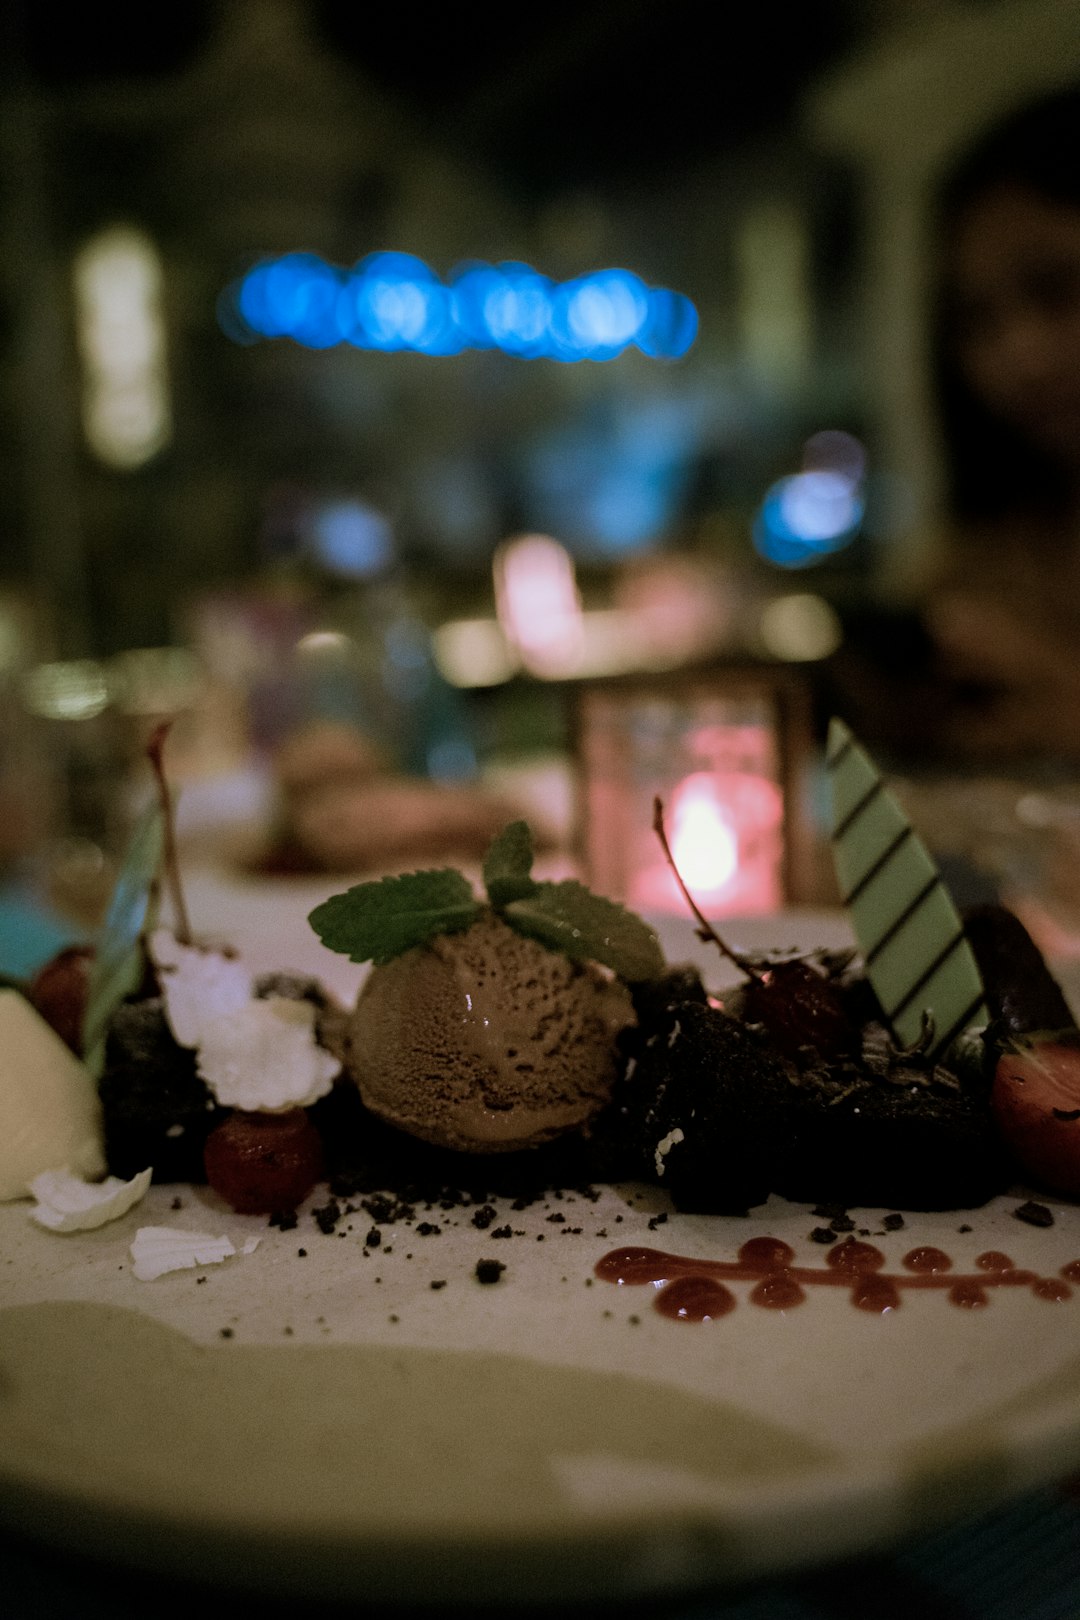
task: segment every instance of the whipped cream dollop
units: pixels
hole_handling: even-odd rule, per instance
[[[197,1071],[220,1105],[251,1111],[277,1112],[310,1105],[330,1091],[341,1062],[317,1043],[316,1009],[310,1001],[278,995],[256,997],[252,971],[238,955],[209,947],[182,944],[168,929],[152,933],[147,945],[162,988],[168,1025],[179,1045],[195,1050]]]

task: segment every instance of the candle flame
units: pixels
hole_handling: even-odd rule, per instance
[[[682,782],[673,796],[671,813],[672,831],[672,853],[684,880],[691,889],[715,893],[724,889],[736,874],[738,863],[738,837],[727,808],[719,796],[716,780],[712,775],[702,772],[693,774]]]

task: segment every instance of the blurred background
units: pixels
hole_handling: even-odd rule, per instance
[[[476,5],[422,13],[320,0],[198,0],[165,10],[105,3],[69,13],[11,0],[3,15],[0,327],[0,654],[3,821],[0,851],[11,871],[53,826],[71,860],[114,843],[128,808],[118,792],[152,722],[177,716],[172,761],[195,823],[213,785],[237,822],[260,822],[265,863],[363,866],[383,851],[302,821],[290,792],[318,780],[388,779],[502,797],[482,825],[523,802],[556,841],[569,826],[576,684],[705,668],[798,668],[815,739],[850,655],[872,645],[876,667],[895,676],[921,645],[916,605],[938,542],[943,482],[926,347],[930,200],[941,173],[981,126],[1025,100],[1080,78],[1080,24],[1069,0],[768,0],[723,8],[682,0]],[[450,799],[422,799],[414,825],[469,843]]]

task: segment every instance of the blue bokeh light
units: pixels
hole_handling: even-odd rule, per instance
[[[387,251],[369,255],[350,272],[328,264],[312,253],[295,253],[259,263],[223,293],[219,303],[219,325],[234,342],[249,343],[264,338],[288,338],[316,350],[342,343],[369,350],[447,355],[467,349],[494,349],[521,358],[547,358],[569,361],[613,359],[632,345],[653,358],[680,359],[696,339],[698,323],[696,308],[687,297],[663,288],[650,288],[632,272],[615,268],[594,272],[558,285],[526,264],[467,262],[444,283],[419,257]]]
[[[346,577],[364,578],[382,570],[393,560],[394,550],[391,525],[384,515],[363,501],[347,499],[327,502],[316,509],[311,518],[311,546],[318,560],[327,568]]]
[[[858,481],[833,471],[806,471],[778,480],[766,493],[753,527],[754,544],[760,555],[778,566],[791,569],[811,566],[846,546],[858,534],[865,511],[865,501]]]

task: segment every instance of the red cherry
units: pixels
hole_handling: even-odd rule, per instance
[[[1072,1196],[1080,1196],[1080,1043],[1067,1037],[1043,1037],[1024,1042],[999,1057],[990,1100],[999,1130],[1023,1168],[1043,1187]]]
[[[800,957],[773,964],[749,982],[744,991],[744,1016],[748,1021],[763,1024],[777,1047],[788,1056],[796,1057],[802,1048],[810,1047],[826,1058],[839,1056],[850,1048],[852,1037],[851,1024],[839,986]]]
[[[268,1214],[292,1211],[323,1176],[322,1142],[305,1109],[297,1108],[281,1113],[235,1111],[209,1134],[204,1151],[204,1165],[209,1184],[237,1213]]]
[[[39,969],[27,986],[27,997],[38,1012],[78,1057],[83,1055],[82,1028],[87,999],[88,978],[95,951],[92,945],[73,945],[62,950]]]

